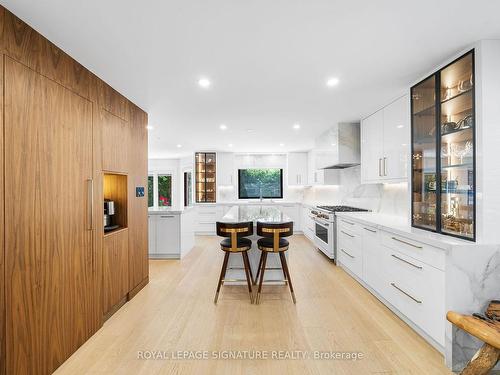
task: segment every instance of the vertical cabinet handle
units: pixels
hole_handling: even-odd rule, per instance
[[[94,230],[93,229],[93,216],[94,206],[93,202],[94,198],[93,189],[93,179],[87,179],[87,194],[88,214],[87,229],[90,231]]]
[[[383,164],[384,176],[387,176],[387,157],[384,157],[383,160]]]
[[[381,171],[381,163],[382,159],[380,157],[379,159],[378,165],[379,171],[379,177],[380,177],[382,176]]]

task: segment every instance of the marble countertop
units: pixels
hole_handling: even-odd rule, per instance
[[[149,208],[148,210],[148,214],[155,215],[167,214],[176,215],[182,214],[193,209],[196,206],[187,206],[189,207],[177,208],[167,207]]]
[[[372,226],[376,228],[413,239],[431,246],[447,250],[451,250],[454,246],[475,245],[475,243],[448,236],[442,235],[411,227],[408,222],[407,218],[394,215],[383,214],[372,212],[345,212],[341,213],[336,213],[337,216],[363,223],[363,224]]]
[[[255,225],[256,221],[268,223],[280,223],[292,221],[290,217],[283,213],[282,213],[280,209],[274,206],[258,205],[236,205],[231,207],[221,220],[221,222],[227,223],[248,222],[252,221]]]

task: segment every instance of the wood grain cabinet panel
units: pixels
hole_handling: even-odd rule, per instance
[[[108,316],[112,314],[120,305],[126,301],[127,294],[129,290],[128,285],[128,230],[124,229],[104,236],[103,249],[103,261],[104,283],[103,287],[104,297],[104,315]]]
[[[102,158],[103,170],[113,172],[128,173],[130,169],[128,155],[131,150],[127,147],[130,143],[130,138],[129,123],[121,118],[101,108],[102,138]]]
[[[5,187],[8,192],[5,198],[5,212],[9,219],[5,222],[6,270],[6,338],[7,374],[40,374],[51,373],[93,333],[92,310],[94,295],[92,237],[89,216],[88,180],[92,178],[92,105],[89,101],[10,58],[5,58],[5,144]]]
[[[129,162],[130,171],[128,176],[129,186],[129,209],[129,288],[131,291],[147,279],[149,273],[148,250],[148,216],[147,196],[141,197],[136,197],[136,187],[143,187],[147,193],[147,151],[147,132],[146,128],[147,122],[147,115],[140,108],[135,107],[131,116],[132,121],[129,128],[130,133]]]

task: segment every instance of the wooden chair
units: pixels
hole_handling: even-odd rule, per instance
[[[460,374],[463,375],[484,375],[489,373],[500,359],[500,301],[491,301],[484,315],[475,314],[473,315],[464,315],[451,311],[447,312],[447,318],[450,322],[466,332],[484,342],[484,344],[467,364]]]
[[[227,268],[230,253],[241,253],[242,255],[245,272],[251,303],[253,302],[252,282],[253,278],[247,251],[251,249],[252,244],[251,240],[245,237],[251,236],[253,233],[253,222],[231,223],[223,223],[217,222],[216,224],[217,236],[226,237],[220,244],[221,248],[225,253],[224,259],[215,296],[214,303],[217,303],[220,290],[223,283]]]
[[[260,303],[260,299],[266,264],[268,253],[278,253],[279,255],[286,283],[288,283],[293,302],[296,303],[296,300],[287,263],[284,252],[288,250],[289,246],[289,242],[283,237],[287,237],[293,235],[293,222],[288,222],[276,224],[272,223],[265,223],[257,222],[257,234],[262,237],[258,241],[258,249],[262,250],[257,273],[255,280],[257,282],[260,273],[260,278],[256,300],[256,304]]]

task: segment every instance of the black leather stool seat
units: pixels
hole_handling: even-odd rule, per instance
[[[263,251],[274,252],[273,246],[274,246],[273,238],[267,237],[266,237],[258,239],[257,245],[258,243],[258,248]],[[277,251],[285,251],[288,249],[289,245],[289,241],[284,238],[280,238],[279,241],[279,250]]]
[[[241,237],[237,239],[237,248],[236,252],[245,251],[249,250],[250,249],[252,245],[252,241],[247,238]],[[221,249],[225,251],[235,252],[235,251],[231,249],[231,238],[225,238],[225,239],[221,241],[220,246],[221,244]]]

